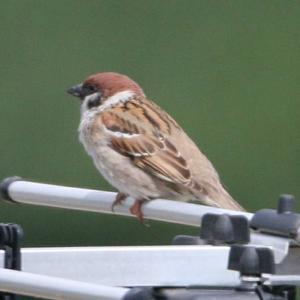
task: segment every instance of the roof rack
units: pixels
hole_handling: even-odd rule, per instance
[[[171,300],[210,299],[269,299],[275,295],[279,299],[296,299],[296,286],[300,286],[300,215],[293,211],[294,198],[289,195],[281,195],[277,210],[265,209],[254,213],[238,212],[199,205],[165,200],[153,200],[143,206],[144,218],[201,227],[200,236],[178,236],[173,238],[172,245],[160,246],[85,247],[21,248],[13,253],[18,256],[21,271],[12,270],[12,266],[7,264],[7,256],[4,235],[0,225],[0,240],[4,241],[0,253],[0,290],[6,293],[27,295],[48,299],[118,299],[122,300],[165,299]],[[17,177],[11,177],[2,181],[0,188],[2,197],[12,203],[21,203],[130,216],[129,208],[134,200],[129,198],[112,213],[111,208],[116,193],[88,189],[76,188],[30,182]],[[13,235],[8,240],[11,246],[18,242],[14,241],[19,235]],[[21,228],[14,224],[2,224],[3,228]]]

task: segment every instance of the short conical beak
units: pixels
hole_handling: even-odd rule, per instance
[[[81,84],[77,84],[79,85],[76,85],[67,90],[67,94],[68,93],[76,97],[82,97],[83,95],[83,87],[82,89],[83,85]]]

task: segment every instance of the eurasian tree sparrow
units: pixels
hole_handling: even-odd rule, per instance
[[[171,116],[146,97],[141,87],[126,75],[110,72],[94,74],[87,78],[84,82],[69,89],[68,93],[80,98],[81,104],[81,119],[79,127],[79,138],[88,154],[92,157],[95,165],[105,179],[119,191],[113,206],[120,203],[128,196],[134,197],[135,202],[131,209],[131,213],[135,215],[142,221],[143,215],[141,208],[143,203],[152,199],[160,198],[183,201],[197,200],[202,204],[235,210],[244,210],[241,206],[231,197],[221,184],[218,174],[212,164]]]

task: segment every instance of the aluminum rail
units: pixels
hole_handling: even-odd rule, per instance
[[[276,275],[274,276],[265,276],[266,281],[262,282],[265,284],[263,285],[276,286],[282,286],[286,285],[291,286],[300,286],[300,275],[289,275],[291,276],[285,275]]]
[[[136,287],[153,286],[185,287],[189,286],[222,287],[235,287],[240,285],[239,272],[228,270],[229,246],[192,245],[184,246],[132,246],[88,247],[61,247],[27,248],[21,248],[22,264],[22,271],[37,274],[51,276],[106,286],[132,286]],[[292,275],[300,277],[300,248],[295,248],[290,258],[290,250],[286,259],[276,266],[276,272],[273,280],[280,278],[288,281]],[[0,267],[4,267],[4,251],[0,249]],[[269,274],[268,279],[272,278]]]
[[[128,216],[132,216],[129,209],[135,200],[129,198],[120,205],[116,205],[112,213],[112,206],[117,193],[111,192],[88,189],[69,187],[55,185],[38,183],[28,181],[18,180],[12,181],[6,185],[2,183],[2,193],[14,202],[53,207],[113,214],[113,213]],[[251,220],[252,213],[241,212],[215,208],[196,204],[178,202],[178,201],[163,200],[162,199],[150,201],[143,206],[143,211],[145,218],[194,226],[200,226],[202,216],[207,213],[214,213],[236,215],[243,215]]]
[[[227,246],[199,246],[146,246],[92,247],[64,247],[42,248],[22,248],[21,252],[22,258],[22,271],[43,275],[51,276],[84,282],[109,286],[133,286],[137,287],[150,286],[170,286],[174,287],[199,286],[219,286],[234,287],[240,285],[239,273],[227,269],[228,256],[230,248]],[[4,264],[4,251],[0,251],[0,266]]]
[[[23,272],[5,269],[0,269],[0,291],[28,296],[38,297],[43,299],[66,300],[122,300],[129,289],[125,288],[104,286],[76,281],[52,277],[51,276],[39,275]]]

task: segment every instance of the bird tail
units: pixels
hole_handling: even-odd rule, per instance
[[[202,195],[199,197],[197,197],[203,204],[215,207],[232,210],[239,211],[246,211],[238,202],[233,199],[220,182],[218,182],[218,183],[212,186],[213,185],[206,184],[206,188],[203,192],[202,190]],[[203,198],[203,194],[205,195]]]
[[[211,198],[215,205],[214,206],[225,209],[228,209],[238,211],[245,211],[245,210],[238,202],[234,200],[228,192],[222,187],[217,193],[210,193],[213,195],[209,195],[209,198]]]
[[[238,202],[234,200],[228,192],[224,189],[223,193],[218,195],[218,198],[216,198],[216,201],[221,208],[233,210],[238,211],[245,211],[245,210]]]

